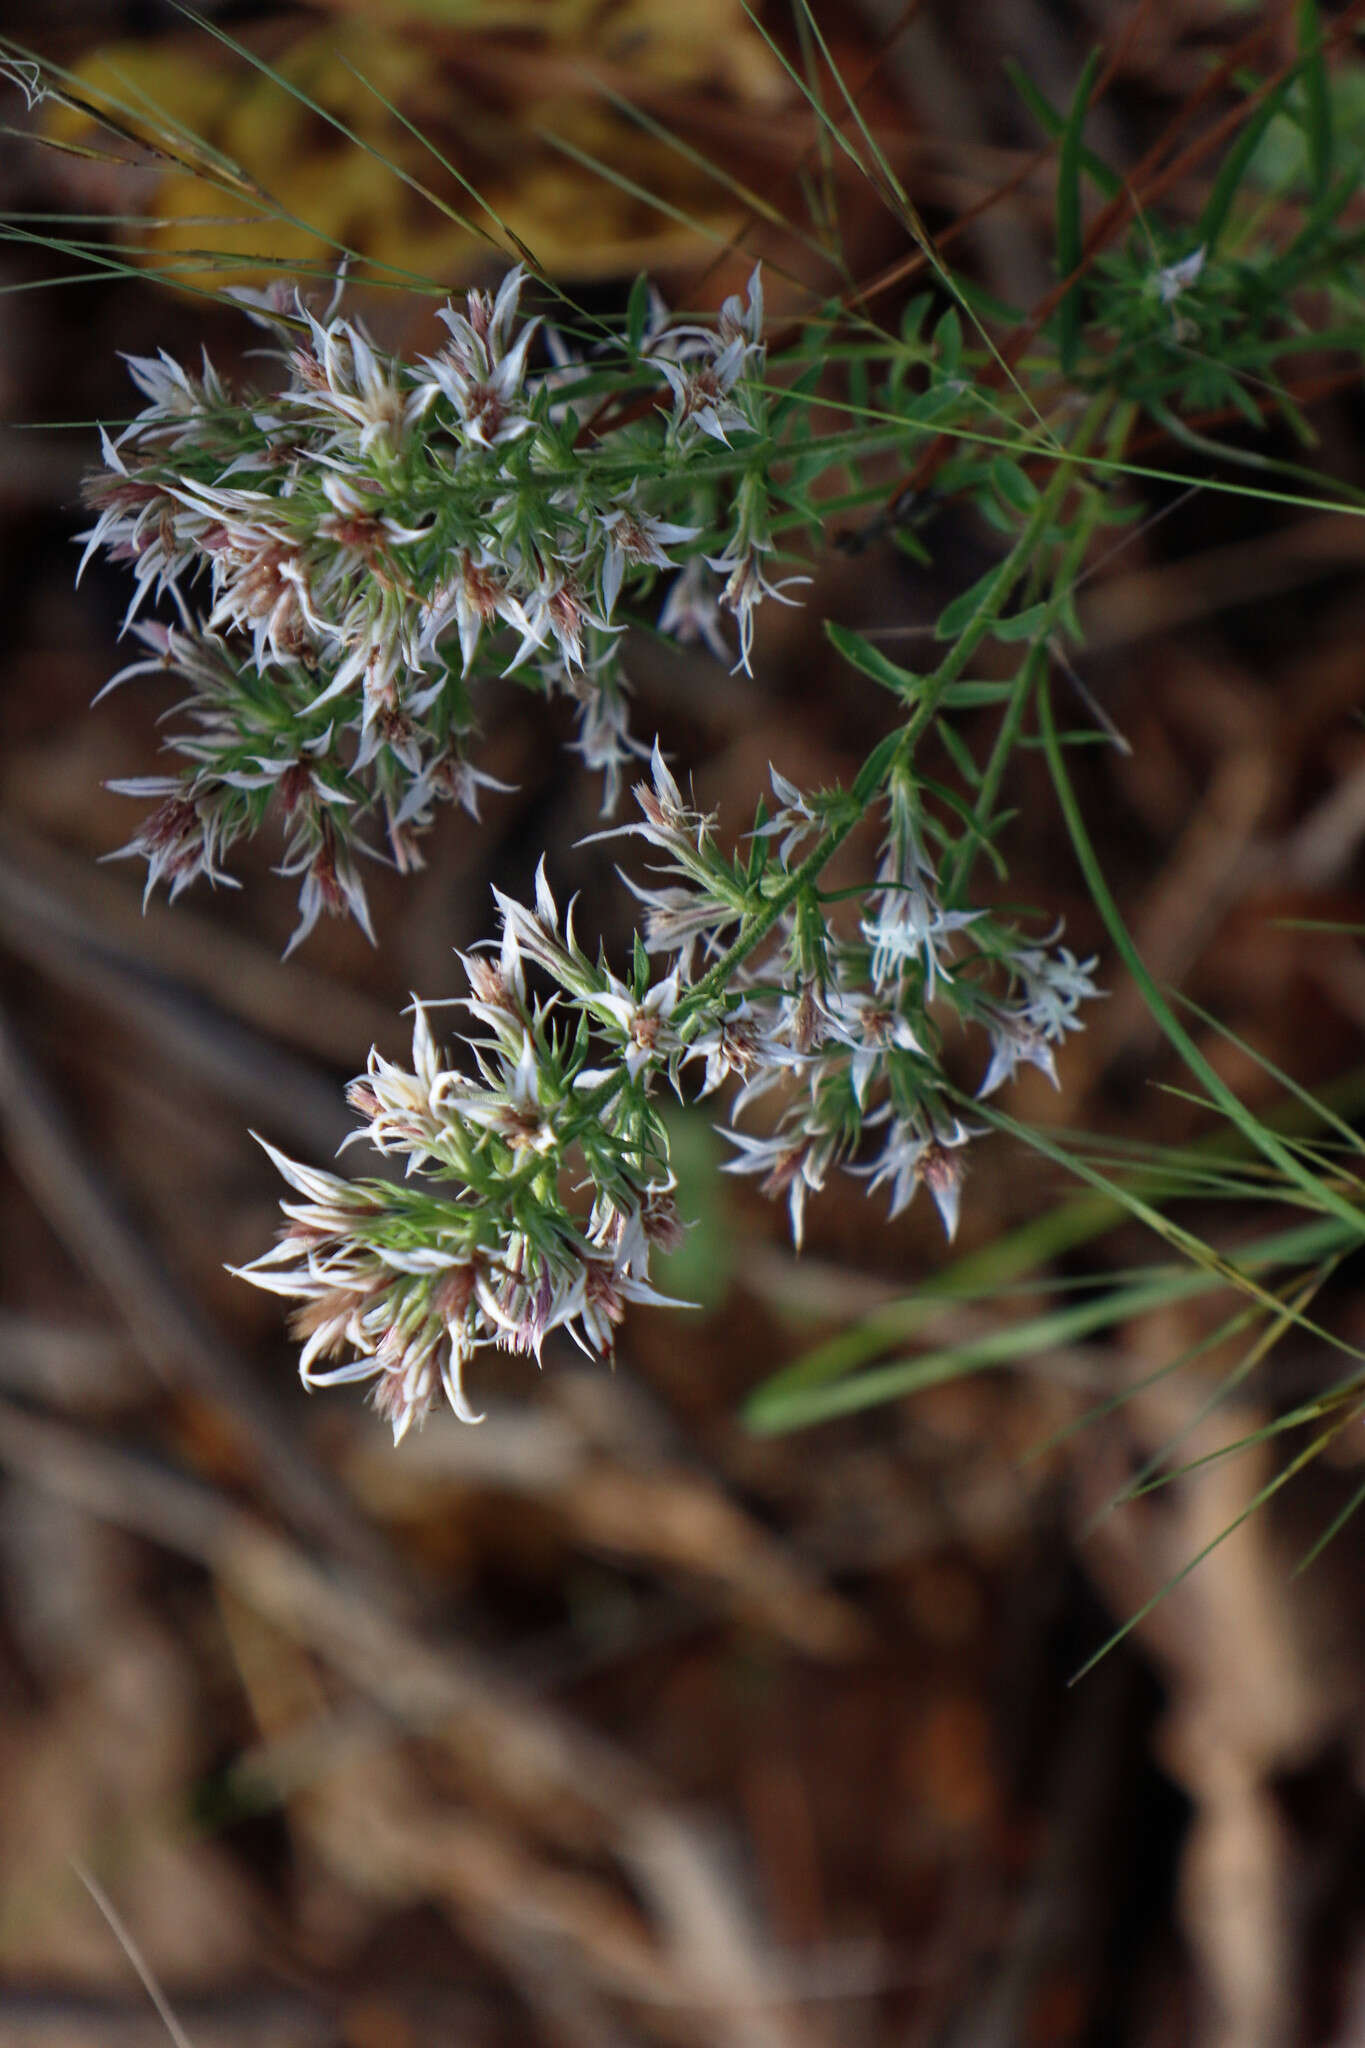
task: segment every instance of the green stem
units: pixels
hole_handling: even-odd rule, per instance
[[[815,881],[833,854],[854,829],[897,768],[907,765],[923,732],[931,722],[946,689],[961,676],[982,643],[992,633],[1018,581],[1028,572],[1038,549],[1075,480],[1075,466],[1098,431],[1111,402],[1106,397],[1093,401],[1079,427],[1070,460],[1058,464],[1005,558],[988,601],[982,605],[935,672],[923,680],[915,707],[893,746],[876,748],[856,779],[843,815],[827,830],[801,864],[755,912],[725,953],[690,991],[680,1007],[682,1023],[723,992],[736,969],[756,950],[788,907]]]
[[[1052,597],[1037,637],[1025,657],[984,774],[973,814],[975,832],[961,840],[942,896],[949,908],[960,901],[987,832],[1008,763],[1012,757],[1028,705],[1040,675],[1046,672],[1048,640],[1059,615],[1074,592],[1076,580],[1102,513],[1102,495],[1093,489],[1085,497],[1054,576]],[[1105,436],[1105,455],[1112,459],[1120,457],[1138,410],[1132,404],[1117,406]]]
[[[1027,706],[1040,674],[1045,670],[1047,655],[1046,638],[1034,642],[1029,648],[1018,675],[983,776],[973,814],[974,831],[962,837],[943,887],[942,897],[945,907],[954,908],[962,899],[982,843],[986,835],[1007,766],[1019,738]]]
[[[1085,460],[1085,452],[1097,433],[1111,403],[1107,396],[1092,401],[1077,430],[1075,440],[1035,503],[1001,567],[989,601],[982,606],[937,671],[924,681],[919,700],[906,726],[894,760],[886,769],[906,764],[924,730],[936,715],[939,701],[949,685],[960,678],[983,641],[993,632],[1018,582],[1026,574],[1075,479],[1075,466]]]

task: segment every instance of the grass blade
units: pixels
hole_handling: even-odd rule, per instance
[[[1079,269],[1083,256],[1083,223],[1081,183],[1084,149],[1083,128],[1103,53],[1097,48],[1086,62],[1061,138],[1056,191],[1056,261],[1059,278],[1068,279]],[[1082,327],[1082,297],[1079,279],[1062,298],[1057,313],[1059,358],[1064,375],[1073,375],[1079,355]]]

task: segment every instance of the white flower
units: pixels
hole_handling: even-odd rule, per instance
[[[162,799],[131,840],[103,858],[110,860],[137,856],[147,860],[148,869],[143,901],[144,911],[156,886],[167,882],[171,902],[202,873],[212,883],[234,888],[241,886],[218,866],[222,847],[223,823],[210,802],[197,802],[180,778],[148,776],[109,781],[105,786],[117,794]]]
[[[589,629],[606,634],[620,631],[604,615],[593,610],[584,591],[568,571],[547,568],[525,596],[522,625],[523,641],[503,673],[510,676],[533,651],[553,639],[566,670],[584,669],[586,662],[583,634]]]
[[[285,958],[290,956],[312,931],[323,913],[333,916],[348,912],[374,946],[377,942],[364,888],[351,847],[323,822],[320,833],[317,819],[306,819],[275,872],[286,877],[301,875],[299,922],[286,948]]]
[[[439,1075],[433,1085],[432,1100],[468,1127],[486,1130],[500,1138],[515,1152],[545,1154],[553,1150],[557,1142],[553,1119],[543,1106],[539,1056],[530,1032],[523,1030],[521,1050],[515,1064],[500,1056],[496,1071],[483,1066],[488,1086],[480,1089],[462,1075],[447,1070]]]
[[[723,302],[718,320],[718,330],[724,356],[737,347],[746,360],[762,352],[762,336],[764,307],[760,264],[755,264],[747,285],[747,307],[738,294],[730,296]]]
[[[890,1219],[894,1219],[908,1206],[921,1182],[930,1189],[950,1241],[955,1237],[958,1226],[963,1165],[959,1150],[980,1131],[953,1118],[947,1126],[932,1124],[928,1130],[916,1119],[893,1116],[879,1156],[869,1165],[852,1170],[869,1176],[869,1194],[886,1182],[891,1183]]]
[[[578,945],[573,928],[574,901],[569,903],[561,941],[557,907],[547,879],[543,855],[536,870],[535,885],[535,913],[495,887],[492,892],[502,920],[504,955],[510,947],[519,963],[522,956],[541,966],[554,982],[576,995],[592,995],[606,985],[604,972],[593,964]]]
[[[678,953],[677,969],[684,978],[690,978],[693,951],[700,939],[707,954],[717,950],[718,935],[726,926],[738,922],[741,912],[704,892],[683,887],[646,888],[622,874],[625,885],[645,908],[644,945],[647,953]]]
[[[1052,1048],[1045,1037],[1019,1012],[1000,1010],[993,1014],[987,1025],[992,1049],[990,1064],[976,1093],[983,1100],[1011,1080],[1021,1064],[1031,1064],[1047,1075],[1055,1089],[1060,1087]]]
[[[754,636],[753,611],[765,595],[789,606],[797,606],[800,601],[783,594],[791,587],[812,582],[808,575],[796,575],[774,582],[764,573],[760,554],[771,551],[771,543],[757,540],[734,542],[721,555],[705,557],[709,566],[716,571],[728,571],[727,581],[718,599],[720,605],[735,614],[739,635],[739,661],[734,665],[751,674],[751,656]]]
[[[598,523],[606,537],[600,578],[603,615],[610,620],[627,566],[646,565],[667,568],[675,566],[666,548],[695,538],[701,528],[670,522],[639,510],[628,500],[615,508],[599,516]]]
[[[690,363],[678,363],[659,357],[656,364],[669,384],[673,395],[673,425],[679,432],[693,426],[729,447],[729,432],[749,430],[751,423],[747,415],[727,394],[739,376],[741,361],[737,356],[727,382],[717,361],[696,367]]]
[[[621,1034],[625,1065],[632,1080],[649,1067],[661,1065],[681,1049],[681,1043],[670,1022],[681,993],[680,976],[676,970],[663,980],[652,985],[639,1000],[625,985],[612,976],[609,988],[586,999],[585,1005],[594,1014],[615,1025]]]
[[[583,1259],[573,1283],[558,1306],[557,1318],[573,1341],[587,1354],[609,1359],[614,1349],[616,1329],[624,1319],[626,1305],[631,1302],[667,1307],[684,1307],[690,1305],[663,1295],[650,1286],[646,1272],[636,1273],[618,1259]]]
[[[336,317],[322,324],[299,302],[312,334],[313,355],[297,350],[290,360],[296,378],[289,395],[292,403],[355,430],[353,443],[355,454],[365,458],[375,447],[396,448],[422,408],[420,395],[402,386],[393,361],[380,356],[358,325]],[[347,432],[344,440],[350,445],[353,436]]]
[[[728,661],[729,651],[720,628],[719,589],[708,575],[706,562],[700,557],[695,557],[685,565],[670,587],[658,621],[659,631],[686,645],[702,639],[717,660]]]
[[[819,814],[799,788],[769,763],[769,773],[774,794],[779,798],[780,808],[749,836],[755,838],[770,838],[782,835],[777,858],[785,869],[792,853],[801,840],[817,829],[820,823]]]
[[[411,1071],[371,1049],[365,1075],[350,1084],[347,1100],[368,1122],[353,1137],[363,1136],[380,1154],[407,1153],[409,1175],[430,1158],[442,1156],[442,1140],[448,1129],[440,1085],[448,1075],[438,1055],[426,1013],[420,1002],[414,1002],[413,1063]]]
[[[628,762],[648,752],[643,743],[632,738],[628,730],[623,678],[617,676],[611,682],[595,683],[585,674],[569,680],[569,691],[576,703],[577,737],[571,744],[588,768],[603,775],[602,815],[611,815],[619,800],[622,771]]]
[[[1023,1012],[1027,1022],[1046,1039],[1055,1040],[1083,1027],[1075,1014],[1081,1002],[1102,995],[1091,977],[1098,962],[1098,955],[1081,964],[1067,948],[1058,948],[1054,953],[1041,947],[1019,949],[1009,963],[1024,985],[1025,996]]]
[[[508,273],[492,303],[481,291],[467,294],[467,314],[461,315],[448,306],[437,315],[450,330],[451,341],[442,355],[420,359],[430,374],[415,385],[425,406],[443,394],[455,408],[468,443],[487,449],[520,437],[532,427],[534,421],[518,404],[529,347],[540,321],[530,321],[509,348],[509,334],[525,273],[521,265]]]
[[[464,674],[468,674],[484,627],[499,617],[522,635],[524,652],[539,644],[522,605],[510,585],[506,570],[489,548],[482,545],[460,551],[453,576],[431,595],[422,629],[422,648],[432,648],[454,619],[457,628]]]
[[[926,998],[932,1000],[937,979],[950,979],[935,942],[953,932],[967,928],[981,916],[981,912],[944,912],[923,882],[914,881],[897,890],[882,890],[876,917],[862,922],[861,930],[872,950],[871,975],[879,991],[897,984],[907,962],[921,961],[926,971]]]
[[[696,1059],[706,1060],[703,1084],[698,1092],[702,1098],[716,1091],[731,1074],[745,1083],[734,1112],[766,1091],[784,1073],[803,1064],[803,1058],[779,1034],[773,1004],[745,998],[689,1038],[683,1064]]]
[[[778,1132],[766,1138],[727,1128],[722,1134],[740,1149],[743,1157],[723,1163],[723,1172],[762,1174],[761,1193],[773,1197],[786,1193],[794,1245],[799,1251],[803,1241],[805,1205],[808,1193],[822,1189],[835,1149],[835,1138],[828,1133]]]
[[[1204,268],[1207,252],[1205,245],[1201,244],[1182,259],[1156,271],[1151,285],[1162,305],[1173,306],[1183,292],[1198,280]]]
[[[693,324],[675,327],[659,338],[651,353],[673,393],[673,426],[680,439],[686,429],[695,428],[728,445],[728,432],[750,430],[755,422],[729,395],[747,375],[761,375],[764,352],[762,337],[763,303],[760,268],[756,266],[749,280],[747,308],[736,294],[722,305],[716,334]]]
[[[203,376],[198,381],[162,348],[156,358],[123,355],[133,381],[151,403],[124,430],[113,445],[115,449],[153,427],[177,430],[169,436],[157,435],[161,447],[180,448],[193,439],[199,431],[206,410],[226,403],[225,389],[204,352],[201,357]]]
[[[389,837],[404,833],[409,826],[426,829],[438,804],[450,803],[463,809],[476,821],[480,820],[479,793],[482,788],[506,794],[515,787],[474,766],[459,753],[442,753],[419,765],[408,784],[400,802],[389,816]]]
[[[825,1008],[829,1037],[851,1049],[850,1076],[856,1100],[861,1110],[866,1107],[869,1084],[888,1050],[893,1048],[923,1056],[924,1049],[906,1017],[883,997],[860,991],[826,991]]]
[[[413,1285],[376,1253],[352,1245],[335,1260],[320,1262],[313,1258],[285,1273],[271,1269],[271,1263],[286,1243],[236,1274],[254,1284],[303,1301],[291,1320],[292,1334],[305,1340],[300,1359],[300,1378],[309,1389],[372,1381],[371,1404],[392,1426],[396,1445],[413,1426],[420,1428],[441,1391],[460,1420],[477,1425],[483,1418],[470,1407],[463,1389],[463,1368],[476,1347],[492,1338],[477,1301],[474,1264],[451,1258],[437,1278]],[[357,1355],[320,1370],[319,1361],[335,1358],[349,1346]],[[294,1165],[267,1147],[283,1172]]]
[[[652,786],[643,782],[635,784],[632,792],[643,815],[643,819],[587,836],[580,844],[591,844],[618,837],[639,837],[669,856],[673,871],[691,875],[694,868],[693,853],[701,854],[715,822],[714,816],[696,811],[684,803],[676,781],[668,769],[656,738],[650,753]]]

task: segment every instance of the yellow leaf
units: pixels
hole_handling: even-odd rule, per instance
[[[264,280],[277,269],[331,272],[347,250],[376,278],[408,275],[446,291],[487,265],[490,243],[506,254],[523,245],[549,273],[577,280],[668,267],[739,225],[739,210],[719,184],[609,105],[585,64],[605,65],[613,86],[653,91],[719,81],[736,98],[770,103],[784,89],[777,67],[734,0],[625,0],[400,0],[379,30],[371,19],[275,30],[258,47],[274,78],[200,34],[105,46],[84,60],[68,101],[48,104],[46,133],[60,146],[89,147],[104,112],[122,138],[137,138],[151,155],[117,176],[117,202],[109,205],[110,170],[88,174],[82,189],[119,214],[128,253],[155,273],[200,289]],[[659,208],[555,150],[553,136],[665,202]],[[480,196],[476,201],[423,142],[425,136]],[[349,139],[307,100],[352,132]]]

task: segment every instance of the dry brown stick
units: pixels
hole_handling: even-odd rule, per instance
[[[1128,647],[1149,637],[1174,634],[1236,605],[1258,603],[1348,569],[1358,571],[1365,558],[1365,523],[1351,515],[1325,512],[1255,538],[1211,547],[1173,561],[1112,576],[1087,591],[1081,606],[1085,650],[1090,655]]]
[[[367,1426],[356,1432],[338,1468],[354,1494],[385,1520],[410,1514],[415,1481],[419,1491],[485,1485],[535,1498],[540,1511],[561,1516],[574,1546],[624,1559],[688,1588],[694,1618],[728,1610],[802,1656],[839,1662],[869,1649],[872,1638],[860,1613],[751,1513],[715,1466],[690,1454],[682,1433],[655,1411],[641,1387],[591,1372],[561,1372],[536,1409],[508,1409],[491,1417],[492,1429],[472,1431],[444,1417],[394,1459],[387,1435]]]
[[[295,1640],[308,1646],[409,1731],[437,1736],[485,1789],[492,1788],[545,1840],[570,1851],[612,1850],[678,1937],[670,1962],[653,1977],[652,1993],[666,2005],[707,2009],[708,2040],[732,2048],[797,2048],[799,2037],[781,2009],[785,1993],[695,1831],[669,1804],[653,1774],[619,1749],[510,1685],[483,1657],[462,1646],[423,1641],[351,1574],[324,1571],[296,1544],[208,1488],[0,1401],[0,1462],[84,1509],[197,1561],[231,1592]],[[713,1967],[696,1949],[697,1928],[719,1920],[730,1924],[729,1948]],[[632,1984],[637,1996],[650,1991],[649,1972]]]
[[[1160,870],[1127,915],[1142,957],[1158,983],[1178,988],[1261,866],[1255,839],[1283,783],[1275,748],[1263,739],[1231,749],[1214,769],[1198,805]],[[1121,1055],[1149,1062],[1161,1044],[1161,1029],[1134,981],[1126,980],[1116,991],[1086,1050],[1096,1077]]]
[[[303,1047],[310,1057],[358,1067],[370,1045],[393,1032],[394,1022],[388,1010],[346,985],[296,962],[285,964],[256,943],[215,925],[184,906],[155,905],[143,915],[139,892],[84,856],[74,856],[7,823],[0,829],[0,914],[17,928],[31,929],[36,920],[46,924],[55,941],[118,948],[123,957],[208,996],[225,1011],[269,1035]]]
[[[132,1348],[124,1335],[91,1322],[64,1321],[0,1310],[0,1384],[9,1392],[44,1398],[66,1408],[107,1410],[127,1405],[142,1395],[146,1384],[132,1357]]]
[[[437,1901],[472,1945],[488,1954],[540,2015],[556,2048],[600,2048],[614,2040],[609,2003],[624,1999],[651,2009],[650,2035],[695,2048],[798,2048],[799,2037],[784,2016],[772,2013],[773,1983],[767,1971],[755,1979],[742,1932],[738,1943],[744,1957],[737,1975],[726,1967],[738,1914],[728,1886],[707,1873],[702,1886],[707,1900],[694,1931],[678,1921],[678,1908],[687,1914],[686,1883],[675,1871],[654,1872],[664,1936],[610,1876],[541,1856],[498,1822],[436,1798],[407,1757],[392,1750],[353,1756],[348,1766],[322,1777],[292,1809],[295,1824],[311,1848],[352,1891],[387,1904]]]
[[[295,1542],[207,1486],[0,1401],[0,1461],[93,1514],[192,1559],[279,1629],[319,1654],[409,1730],[426,1734],[443,1728],[452,1746],[481,1767],[489,1784],[534,1820],[545,1837],[570,1847],[600,1846],[606,1829],[625,1821],[658,1791],[643,1768],[503,1682],[471,1651],[433,1647],[420,1639],[351,1573],[326,1570]]]
[[[0,1991],[0,2039],[6,2048],[167,2048],[168,2037],[162,2021],[148,2004],[48,1990],[30,1992]],[[286,2048],[334,2048],[338,2038],[338,2015],[320,2004],[293,1993],[273,1990],[248,1992],[219,1998],[176,1999],[176,2012],[196,2048]],[[479,2036],[464,2026],[431,2038],[460,2041],[462,2048],[475,2048],[475,2042],[505,2039],[500,2023],[488,2014],[488,2033]],[[465,1994],[471,2014],[479,2008],[472,1994]]]
[[[111,1296],[145,1362],[163,1385],[189,1387],[212,1401],[237,1431],[273,1505],[286,1521],[384,1582],[396,1599],[400,1589],[379,1541],[295,1441],[284,1414],[253,1381],[247,1369],[182,1292],[124,1212],[122,1203],[92,1162],[50,1084],[24,1050],[7,1019],[0,1012],[0,1129],[14,1168],[68,1250]]]
[[[352,1128],[339,1087],[315,1065],[277,1047],[196,992],[150,968],[116,931],[100,928],[36,875],[17,871],[0,848],[0,937],[15,954],[76,995],[98,1000],[107,1011],[124,1017],[154,1044],[153,1058],[163,1051],[220,1098],[245,1111],[269,1136],[326,1156],[335,1151]]]

